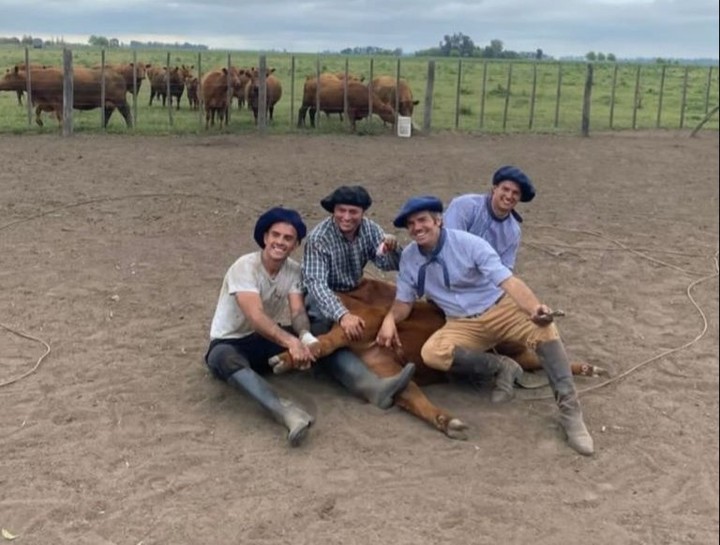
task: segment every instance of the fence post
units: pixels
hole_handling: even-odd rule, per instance
[[[170,62],[171,56],[170,52],[167,52],[166,59],[166,71],[165,75],[166,81],[166,96],[168,111],[169,121],[169,125],[172,127],[174,123],[172,108],[172,97],[170,93],[171,88],[170,81]]]
[[[458,72],[456,84],[455,110],[454,128],[457,130],[459,127],[460,105],[460,96],[462,76],[462,59],[458,59]]]
[[[661,77],[659,93],[658,107],[656,124],[656,128],[660,128],[661,124],[661,119],[663,102],[664,90],[665,79],[666,73],[666,65],[663,65],[661,69]]]
[[[105,104],[106,95],[105,76],[105,49],[101,49],[101,58],[100,81],[100,99],[101,121],[101,128],[103,131],[106,127]]]
[[[397,118],[399,115],[399,111],[400,95],[399,97],[400,75],[401,68],[400,63],[400,59],[398,56],[396,66],[396,76],[395,99],[394,107],[395,113],[395,122],[393,126],[395,128],[395,132],[397,135]]]
[[[315,128],[319,127],[320,123],[320,59],[319,54],[316,60],[316,85],[315,108],[315,117],[314,115],[315,123]],[[311,118],[312,120],[312,113]]]
[[[204,109],[204,101],[202,93],[202,61],[201,54],[202,53],[198,52],[197,63],[197,96],[198,104],[197,102],[198,118],[199,126],[201,129],[203,125]]]
[[[137,51],[133,49],[133,82],[132,105],[133,129],[137,127],[137,97],[138,93],[137,78]]]
[[[636,77],[634,95],[634,99],[632,119],[632,129],[635,130],[637,126],[636,122],[637,118],[638,103],[640,99],[640,81],[641,67],[642,66],[638,65],[636,73]]]
[[[609,128],[613,130],[614,116],[614,112],[616,92],[617,78],[618,71],[618,67],[617,62],[614,66],[613,76],[612,80],[611,97],[609,117]]]
[[[562,63],[558,63],[558,76],[557,81],[556,102],[555,107],[554,128],[557,129],[559,125],[560,97],[561,99],[562,74]]]
[[[29,51],[26,46],[25,51],[25,61],[26,83],[26,95],[27,93],[26,101],[28,124],[30,127],[32,124],[32,106],[31,93],[32,89],[31,80],[31,71],[29,65]]]
[[[707,114],[709,110],[710,92],[711,92],[712,78],[713,66],[710,66],[708,70],[708,74],[707,78],[705,98],[705,113]]]
[[[486,93],[487,71],[487,60],[483,64],[483,71],[481,89],[480,115],[479,126],[479,130],[484,128],[485,99]]]
[[[426,91],[424,105],[424,110],[423,131],[428,132],[431,127],[434,83],[435,71],[435,61],[431,59],[428,63],[428,69]]]
[[[504,107],[502,126],[504,132],[506,129],[508,111],[511,92],[512,70],[512,63],[508,63],[508,67],[507,88]]]
[[[225,114],[225,124],[226,130],[229,126],[230,121],[232,106],[232,102],[234,91],[232,85],[232,79],[231,72],[232,68],[231,59],[231,55],[229,52],[227,55],[226,71],[227,69],[226,80],[226,100],[227,106]]]
[[[537,79],[537,64],[536,61],[533,65],[533,74],[531,96],[530,103],[529,126],[528,125],[529,130],[532,130],[533,126],[536,95]]]
[[[346,119],[346,123],[352,125],[352,120],[350,120],[350,116],[348,114],[349,105],[348,102],[348,87],[349,65],[349,60],[347,56],[345,58],[344,74],[343,89],[343,112]]]
[[[590,118],[590,114],[591,96],[593,80],[593,65],[589,63],[587,66],[587,73],[584,92],[582,115],[582,124],[581,131],[583,136],[589,136]]]
[[[371,120],[373,113],[373,102],[374,90],[373,86],[374,70],[374,59],[372,56],[370,59],[369,71],[368,94],[368,116],[367,120],[368,126],[371,124]]]
[[[682,93],[681,105],[680,122],[679,127],[681,130],[684,126],[684,120],[685,116],[686,104],[687,93],[688,83],[689,67],[686,65],[684,72],[683,86]]]
[[[267,64],[265,55],[261,55],[259,58],[259,78],[258,83],[257,128],[260,133],[265,131],[267,124],[267,81]]]
[[[63,115],[62,136],[71,136],[73,133],[73,104],[74,90],[73,67],[72,51],[64,47],[63,52]]]
[[[290,127],[292,127],[294,119],[294,103],[295,81],[295,58],[294,54],[291,58],[291,66],[290,71],[291,75],[290,90]]]

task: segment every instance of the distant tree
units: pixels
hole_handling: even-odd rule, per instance
[[[119,47],[120,45],[119,40],[116,38],[111,38],[108,43],[109,47]]]
[[[23,35],[21,42],[24,45],[32,45],[33,41],[33,37],[30,35]]]
[[[535,59],[540,60],[544,59],[543,58],[543,50],[539,48],[536,51],[535,55]]]
[[[604,62],[606,59],[606,55],[604,54],[605,53],[599,52],[597,54],[597,61],[602,62]]]
[[[106,37],[102,36],[91,35],[88,40],[89,45],[96,47],[109,47],[109,42]]]
[[[441,56],[470,57],[474,56],[476,49],[474,42],[470,37],[461,33],[456,33],[451,36],[446,34],[438,46]]]
[[[612,62],[616,62],[616,56],[612,53],[608,53],[607,56],[607,61]]]
[[[502,41],[498,39],[491,40],[489,45],[485,47],[482,51],[482,57],[496,59],[504,57],[503,48],[504,46]]]
[[[585,55],[585,56],[588,61],[592,62],[596,60],[597,60],[597,55],[595,52],[591,51]]]

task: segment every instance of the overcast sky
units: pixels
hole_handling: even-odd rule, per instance
[[[313,53],[359,46],[374,46],[391,49],[400,48],[406,53],[435,46],[448,34],[460,32],[471,37],[477,46],[485,46],[493,39],[501,40],[506,50],[533,51],[539,48],[552,57],[583,56],[589,51],[613,53],[620,58],[718,58],[718,0],[345,0],[262,0],[258,2],[222,0],[0,0],[0,37],[29,35],[46,39],[63,37],[65,41],[86,43],[91,34],[127,42],[131,40],[200,43],[215,49],[282,50]]]

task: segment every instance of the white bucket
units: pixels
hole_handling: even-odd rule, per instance
[[[412,132],[412,118],[407,116],[397,116],[397,137],[410,137]]]

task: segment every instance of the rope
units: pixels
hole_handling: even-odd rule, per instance
[[[0,383],[0,387],[4,387],[19,381],[34,373],[39,367],[41,363],[44,359],[51,351],[50,345],[48,343],[41,339],[15,329],[0,322],[0,328],[18,336],[37,342],[43,345],[46,349],[45,353],[41,355],[33,367],[28,371],[17,377],[1,382]]]

